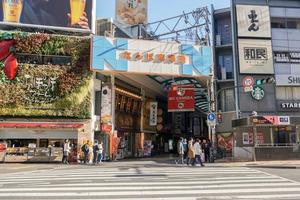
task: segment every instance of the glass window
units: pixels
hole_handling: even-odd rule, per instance
[[[271,27],[274,28],[286,28],[286,22],[285,18],[271,18]]]
[[[276,93],[277,99],[282,100],[300,100],[300,88],[298,87],[277,87],[276,89]]]

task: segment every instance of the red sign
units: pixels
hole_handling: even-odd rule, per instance
[[[6,144],[2,143],[0,143],[0,152],[5,152],[7,148],[6,149]]]
[[[250,87],[254,85],[254,80],[252,76],[247,76],[243,78],[242,83],[243,87]]]
[[[109,133],[112,131],[112,125],[104,124],[102,124],[101,128],[102,132]]]
[[[168,112],[176,112],[193,111],[195,110],[194,85],[173,85],[171,89],[168,94]]]

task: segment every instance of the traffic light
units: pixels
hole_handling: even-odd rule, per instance
[[[255,80],[255,85],[259,86],[265,84],[270,84],[275,83],[275,78],[273,77],[265,77],[267,78],[259,79]]]
[[[218,123],[222,123],[222,117],[223,117],[221,112],[219,112],[218,111],[217,116]]]

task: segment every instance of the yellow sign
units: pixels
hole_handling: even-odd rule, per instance
[[[125,51],[120,54],[120,58],[125,60],[132,61],[139,61],[148,62],[165,63],[172,64],[170,63],[181,64],[187,64],[187,56],[183,55],[168,54],[162,53],[155,53],[157,54],[151,53],[143,53],[139,52],[135,53],[132,53],[128,51]]]

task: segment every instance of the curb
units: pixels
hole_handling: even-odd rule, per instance
[[[280,169],[300,169],[300,166],[284,166],[268,165],[246,165],[246,167],[255,168],[265,168]]]

